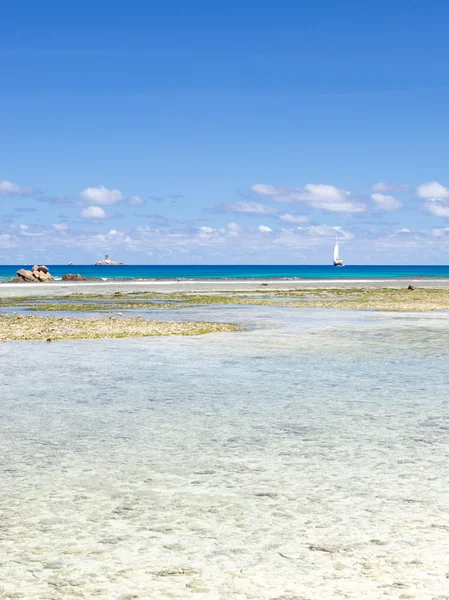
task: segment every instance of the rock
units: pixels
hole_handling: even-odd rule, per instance
[[[48,281],[52,281],[54,279],[53,278],[49,272],[47,271],[48,272],[40,271],[41,270],[34,272],[34,277],[38,280],[42,282]]]
[[[79,274],[75,274],[69,273],[67,274],[65,274],[62,278],[63,281],[82,281],[87,279]]]
[[[16,276],[12,279],[13,283],[35,283],[39,282],[52,281],[53,279],[46,266],[39,267],[35,265],[31,271],[25,269],[21,269],[17,271]]]
[[[21,269],[17,271],[16,276],[14,279],[19,281],[20,282],[36,282],[36,279],[33,272],[25,269]]]
[[[407,290],[411,290],[411,291],[415,290],[415,287],[413,285],[409,285],[407,289]]]

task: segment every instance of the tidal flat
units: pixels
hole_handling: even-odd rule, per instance
[[[59,317],[27,316],[17,314],[12,316],[6,315],[0,315],[0,342],[17,341],[44,341],[48,342],[66,340],[89,339],[125,338],[133,337],[202,335],[212,333],[230,331],[235,331],[237,328],[231,324],[200,322],[159,322],[135,317],[131,318],[111,317],[103,319]]]
[[[447,487],[449,472],[449,410],[447,406],[447,364],[449,357],[449,313],[443,310],[430,312],[388,312],[272,305],[202,303],[138,309],[144,320],[233,324],[240,330],[209,335],[62,341],[56,344],[17,343],[0,344],[0,362],[2,458],[0,490],[0,598],[40,600],[98,599],[310,600],[380,598],[430,600],[447,596],[449,541]],[[110,305],[98,321],[109,321]],[[92,318],[80,311],[72,320]],[[29,318],[49,318],[46,312]]]
[[[52,295],[21,297],[0,297],[0,309],[23,306],[32,311],[56,312],[60,310],[84,312],[95,311],[131,310],[151,307],[160,309],[204,305],[243,305],[266,306],[282,304],[291,307],[302,308],[350,309],[401,312],[425,312],[441,310],[449,310],[449,289],[443,287],[437,288],[424,287],[411,289],[400,287],[370,287],[300,288],[282,289],[273,284],[271,288],[265,283],[258,288],[249,290],[243,289],[213,291],[170,292],[132,291],[124,293],[103,291],[103,293],[85,294],[80,292],[59,296]]]

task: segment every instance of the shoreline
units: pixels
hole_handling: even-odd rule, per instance
[[[220,292],[253,291],[262,289],[269,290],[322,289],[346,289],[363,288],[367,289],[386,288],[406,288],[410,285],[419,288],[426,288],[449,289],[449,278],[386,278],[382,279],[306,279],[300,280],[268,279],[186,280],[158,280],[90,281],[75,282],[57,281],[46,283],[0,283],[0,299],[15,297],[25,298],[30,297],[62,296],[77,293],[81,293],[86,295],[117,292],[126,293],[147,291],[155,293],[180,292]]]

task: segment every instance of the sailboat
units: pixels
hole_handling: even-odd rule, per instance
[[[343,261],[339,256],[339,246],[338,242],[336,242],[334,248],[333,262],[333,266],[338,267],[342,267],[344,266]]]

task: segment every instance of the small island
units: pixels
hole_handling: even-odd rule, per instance
[[[98,261],[94,263],[94,266],[126,266],[126,263],[119,261],[114,261],[110,259],[108,255],[105,255],[105,259]]]

